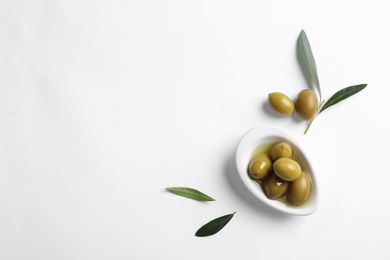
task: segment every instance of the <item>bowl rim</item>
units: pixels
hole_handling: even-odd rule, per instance
[[[318,209],[319,201],[318,174],[311,162],[310,157],[300,142],[292,134],[280,127],[269,125],[258,125],[248,130],[240,139],[236,148],[236,166],[238,174],[245,185],[257,199],[269,206],[279,211],[293,215],[304,216],[313,214]],[[313,186],[311,196],[308,202],[301,206],[287,205],[277,200],[268,199],[261,188],[249,175],[247,169],[251,155],[256,148],[260,145],[268,142],[276,142],[278,141],[286,141],[291,145],[301,162],[310,174]]]

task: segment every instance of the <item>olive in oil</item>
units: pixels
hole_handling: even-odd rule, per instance
[[[257,180],[251,177],[252,179],[265,194],[271,199],[276,200],[288,206],[292,206],[297,207],[305,205],[309,201],[312,190],[312,182],[310,174],[304,167],[301,160],[292,149],[292,154],[291,158],[300,165],[302,171],[301,175],[304,175],[296,180],[285,183],[283,183],[287,181],[270,181],[269,179],[275,178],[273,168],[270,172],[268,177],[267,175],[264,179]],[[265,143],[257,147],[252,153],[251,158],[251,162],[260,156],[264,154],[269,154],[273,146],[281,142],[268,142],[270,143]],[[270,187],[265,187],[265,185],[269,185],[270,182],[273,185],[277,185],[282,187],[282,182],[284,187],[288,186],[282,196],[274,196],[274,194],[279,192],[279,187],[275,186],[272,189],[275,192],[270,194]],[[248,174],[249,172],[249,165],[248,167]]]

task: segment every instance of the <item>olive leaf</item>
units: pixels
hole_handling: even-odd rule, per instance
[[[340,90],[335,93],[321,108],[318,113],[318,114],[322,112],[326,109],[355,94],[359,92],[364,89],[367,85],[368,84],[359,84],[361,85],[356,85],[347,87]]]
[[[216,201],[213,198],[197,190],[192,188],[182,187],[167,187],[166,190],[177,195],[192,199],[199,201]]]
[[[306,34],[304,30],[302,30],[299,36],[298,41],[298,45],[300,54],[314,84],[318,92],[320,99],[322,101],[322,97],[321,90],[318,75],[315,61],[311,48],[309,41]]]
[[[326,109],[338,103],[343,100],[344,100],[353,95],[359,92],[364,89],[367,85],[368,84],[360,84],[358,85],[350,86],[342,89],[338,91],[323,105],[320,104],[320,107],[318,113],[310,120],[304,133],[306,134],[308,131],[312,123],[317,116]]]
[[[213,220],[202,226],[195,234],[195,236],[199,237],[203,237],[213,235],[219,232],[233,217],[236,212],[233,212],[235,213],[225,215],[217,218]]]

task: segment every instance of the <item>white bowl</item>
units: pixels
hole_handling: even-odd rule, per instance
[[[282,212],[303,216],[312,214],[317,210],[319,201],[318,178],[313,166],[310,161],[309,156],[304,150],[301,144],[290,134],[286,131],[280,128],[272,126],[258,126],[251,129],[243,135],[238,144],[236,150],[236,162],[238,173],[247,188],[261,201],[273,208]],[[272,200],[267,197],[261,188],[248,174],[248,167],[251,157],[251,156],[255,149],[264,144],[275,142],[278,141],[285,141],[291,145],[294,152],[300,160],[300,162],[304,168],[308,171],[312,180],[312,192],[308,202],[301,206],[289,205],[277,200]]]

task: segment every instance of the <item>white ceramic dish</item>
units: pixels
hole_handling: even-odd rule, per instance
[[[266,204],[279,211],[295,215],[299,215],[303,216],[312,214],[317,210],[319,201],[318,177],[314,168],[310,161],[309,156],[304,150],[301,144],[290,134],[286,131],[280,128],[272,126],[258,126],[251,129],[242,136],[237,146],[236,153],[236,162],[238,173],[247,188],[260,200]],[[302,206],[296,206],[284,204],[284,203],[277,200],[269,200],[258,184],[251,179],[248,173],[248,167],[252,153],[258,146],[268,143],[275,142],[277,141],[286,141],[291,145],[295,153],[301,161],[302,165],[310,174],[313,186],[312,193],[309,201]]]

